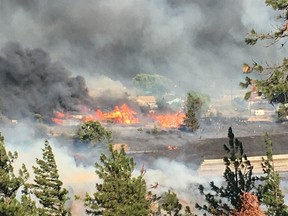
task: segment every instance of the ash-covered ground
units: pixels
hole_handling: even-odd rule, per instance
[[[248,156],[265,155],[264,144],[264,136],[267,132],[273,142],[273,150],[274,154],[288,154],[287,134],[288,122],[279,123],[271,122],[250,122],[244,117],[226,117],[205,118],[199,119],[200,129],[193,133],[182,131],[178,129],[167,129],[157,126],[153,123],[127,126],[116,124],[104,125],[113,133],[113,143],[122,143],[128,145],[128,154],[133,157],[138,165],[143,163],[148,166],[150,162],[163,158],[172,161],[176,161],[197,168],[204,159],[211,158],[222,158],[225,154],[223,147],[224,144],[228,144],[228,128],[232,127],[235,136],[243,143],[245,152]],[[78,165],[91,166],[98,160],[102,152],[108,152],[105,144],[90,145],[86,143],[75,142],[74,136],[79,126],[49,126],[41,124],[35,126],[33,122],[29,127],[21,122],[17,125],[9,127],[5,124],[1,129],[6,138],[11,140],[11,132],[18,129],[20,134],[31,134],[31,136],[44,141],[46,137],[59,146],[67,149],[67,155],[72,156]],[[46,136],[48,131],[48,137]]]
[[[243,142],[245,152],[249,155],[264,155],[264,135],[267,131],[273,140],[275,154],[279,154],[288,153],[287,136],[288,123],[282,123],[246,122],[239,118],[224,118],[218,119],[214,119],[200,119],[200,129],[195,133],[182,132],[176,129],[167,129],[155,128],[154,125],[121,126],[115,124],[107,125],[108,128],[112,130],[114,137],[114,143],[123,143],[128,144],[129,148],[128,155],[133,157],[136,163],[135,174],[139,173],[143,165],[146,170],[145,177],[147,182],[147,186],[155,185],[155,182],[159,182],[159,187],[156,192],[160,194],[172,188],[179,196],[181,200],[183,200],[193,207],[195,202],[203,202],[197,188],[199,184],[207,184],[212,179],[199,175],[197,171],[204,158],[222,158],[224,154],[223,148],[223,144],[228,144],[227,132],[229,127],[231,126],[235,135]],[[56,135],[48,137],[50,143],[52,144],[61,177],[66,185],[76,194],[83,193],[89,191],[93,193],[97,179],[94,165],[99,159],[100,153],[105,151],[104,146],[75,145],[73,138],[73,134],[78,127],[72,127],[54,126],[54,128],[67,135]],[[19,167],[24,162],[29,169],[35,164],[35,158],[41,158],[41,147],[43,149],[44,137],[39,135],[39,131],[35,131],[34,125],[30,125],[19,122],[18,124],[9,127],[6,125],[0,128],[2,135],[4,135],[8,150],[17,151],[19,156]],[[219,176],[214,177],[219,184],[222,180]],[[168,146],[178,147],[174,150],[169,150]]]
[[[108,128],[113,131],[114,138],[114,143],[119,143],[128,144],[129,147],[128,154],[136,159],[136,163],[144,163],[149,167],[149,163],[159,158],[165,158],[169,160],[173,160],[183,162],[196,168],[206,158],[222,158],[225,154],[223,147],[224,144],[228,144],[228,140],[227,136],[229,127],[232,127],[234,135],[243,143],[245,153],[249,156],[256,155],[265,155],[264,144],[264,136],[267,132],[273,142],[273,150],[274,154],[283,154],[288,153],[288,147],[287,140],[288,136],[287,131],[288,125],[286,122],[282,123],[264,122],[248,122],[243,119],[235,118],[208,118],[200,120],[200,129],[194,133],[181,131],[177,129],[163,129],[152,126],[125,126],[113,125]],[[93,158],[95,163],[95,158],[99,156],[97,150],[91,150],[79,159],[84,161],[84,158]],[[86,160],[87,166],[91,160]],[[81,153],[82,150],[78,149]]]

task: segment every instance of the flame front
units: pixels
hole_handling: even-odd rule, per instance
[[[118,123],[123,124],[134,124],[139,123],[139,119],[137,117],[137,112],[136,112],[130,108],[125,104],[124,104],[119,107],[120,106],[115,106],[115,108],[110,112],[104,112],[98,109],[94,113],[89,115],[85,115],[82,119],[83,122],[90,121],[101,121]]]
[[[92,121],[111,122],[121,124],[125,124],[129,125],[132,124],[136,124],[140,122],[137,116],[137,112],[132,109],[125,104],[120,106],[116,106],[113,110],[109,112],[104,112],[99,109],[91,113],[86,110],[77,116],[81,116],[80,120],[83,122]],[[181,112],[175,112],[177,113],[157,114],[150,114],[146,117],[151,118],[163,128],[178,128],[183,122],[185,114]],[[57,124],[63,124],[63,121],[68,119],[75,118],[75,115],[70,114],[57,111],[55,114],[55,117],[51,118],[52,121]]]
[[[176,112],[178,113],[168,114],[164,114],[160,115],[154,114],[150,116],[164,128],[178,128],[183,122],[185,115],[184,113]]]
[[[57,124],[61,125],[63,122],[64,117],[65,119],[65,113],[58,111],[55,113],[55,117],[51,118],[52,121]]]
[[[111,112],[105,113],[100,110],[97,110],[96,112],[96,116],[100,119],[98,120],[110,121],[123,124],[134,124],[139,123],[139,119],[136,117],[137,113],[137,112],[134,111],[125,104],[124,104],[119,107],[117,105]]]

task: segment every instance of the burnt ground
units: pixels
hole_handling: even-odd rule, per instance
[[[137,164],[145,162],[145,165],[156,160],[154,159],[164,158],[181,162],[197,168],[204,159],[221,158],[226,155],[223,148],[223,144],[228,144],[228,140],[227,135],[229,127],[232,127],[235,138],[237,138],[243,143],[245,155],[250,156],[265,155],[264,144],[264,136],[267,132],[273,142],[273,150],[274,154],[288,154],[288,122],[281,123],[267,122],[249,122],[245,119],[237,118],[229,118],[208,118],[200,120],[200,129],[194,133],[181,131],[177,129],[165,129],[152,125],[123,126],[115,125],[108,126],[112,132],[114,137],[114,143],[119,143],[128,144],[129,148],[128,154],[134,158]],[[105,151],[105,146],[98,145],[94,147],[81,146],[71,148],[69,154],[73,155],[76,161],[87,166],[94,165],[95,161],[99,158],[101,152]],[[68,143],[73,146],[71,138],[62,138],[58,137],[59,143],[67,144]],[[169,150],[168,146],[176,147],[176,150]],[[67,132],[68,130],[64,128],[63,130]]]
[[[273,143],[273,154],[288,154],[288,123],[258,122],[248,122],[243,119],[223,118],[218,120],[212,119],[202,119],[200,122],[201,128],[195,133],[183,132],[176,129],[172,130],[159,129],[155,131],[155,128],[127,127],[118,128],[116,127],[112,129],[116,135],[114,140],[118,143],[125,143],[129,145],[129,154],[133,156],[136,160],[142,161],[144,160],[148,162],[162,157],[197,166],[205,159],[218,158],[222,158],[226,155],[223,148],[223,144],[228,144],[228,140],[227,136],[229,127],[231,126],[235,137],[243,143],[244,151],[247,156],[265,155],[264,142],[264,136],[267,132]],[[178,148],[175,150],[169,150],[167,146],[174,146]]]

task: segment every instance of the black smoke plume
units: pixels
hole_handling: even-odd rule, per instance
[[[9,43],[3,49],[0,56],[0,89],[1,93],[0,97],[1,111],[3,115],[13,119],[32,117],[36,114],[40,114],[44,117],[52,116],[54,111],[78,111],[81,105],[92,105],[92,100],[88,94],[88,90],[86,86],[84,78],[81,76],[72,77],[68,70],[65,69],[60,63],[51,61],[48,53],[41,49],[28,49],[22,48],[20,44],[16,43]]]
[[[272,21],[275,17],[271,9],[265,5],[265,0],[246,0],[238,1],[224,0],[220,1],[210,0],[126,0],[116,3],[112,0],[88,0],[84,1],[74,0],[59,0],[55,1],[35,0],[0,0],[1,4],[0,11],[0,47],[9,40],[20,41],[24,46],[45,48],[53,58],[58,60],[74,71],[80,72],[84,76],[88,75],[93,76],[104,75],[127,85],[136,74],[141,72],[165,75],[176,82],[178,87],[184,93],[192,89],[215,95],[218,91],[231,90],[232,86],[238,87],[240,81],[244,79],[241,68],[242,63],[263,60],[272,61],[281,54],[279,49],[266,49],[261,46],[247,47],[243,39],[252,28],[260,32],[268,32],[274,29],[275,25]],[[286,53],[286,46],[281,50]]]

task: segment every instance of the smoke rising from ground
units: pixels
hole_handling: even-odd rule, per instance
[[[122,103],[126,93],[123,83],[129,82],[136,73],[157,73],[167,76],[177,83],[178,88],[197,90],[209,93],[229,89],[233,86],[238,86],[239,81],[243,79],[241,68],[243,62],[273,60],[286,53],[286,47],[266,48],[262,46],[249,47],[244,44],[244,36],[252,28],[265,32],[273,29],[275,15],[265,4],[263,0],[222,1],[208,0],[124,0],[120,2],[109,0],[87,1],[67,0],[50,1],[38,0],[0,0],[0,46],[2,50],[0,56],[0,87],[1,91],[0,102],[5,115],[11,118],[30,117],[37,113],[51,115],[54,109],[78,110],[80,103],[91,103],[84,78],[90,77],[87,86],[104,90],[97,92],[101,104],[113,105],[118,98]],[[181,163],[160,159],[155,162],[147,173],[148,185],[158,182],[165,189],[174,188],[182,194],[192,184],[201,182],[195,173]],[[36,133],[30,126],[18,129],[7,129],[3,131],[9,147],[18,151],[20,162],[25,162],[29,166],[35,162],[34,157],[41,157],[41,149],[45,140],[30,140]],[[65,183],[80,187],[81,176],[89,176],[94,174],[94,168],[76,166],[72,157],[68,155],[71,151],[64,148],[60,149],[56,141],[54,148],[61,175]],[[84,187],[85,191],[90,190],[95,183],[88,182]],[[167,144],[166,140],[155,140],[155,144]],[[74,188],[74,192],[82,191],[83,187],[78,190]],[[147,143],[145,139],[142,146]]]
[[[56,139],[52,138],[48,140],[54,153],[60,179],[63,183],[63,185],[69,192],[70,199],[68,205],[71,207],[72,215],[85,215],[85,209],[83,203],[80,201],[75,201],[74,195],[79,195],[84,197],[86,192],[90,193],[92,195],[95,188],[95,184],[100,180],[95,173],[95,169],[92,165],[84,167],[76,163],[73,156],[73,152],[71,152],[71,146],[67,143],[60,143]],[[34,175],[32,166],[37,166],[36,162],[36,158],[42,159],[42,148],[44,148],[44,138],[36,135],[33,127],[24,123],[20,123],[11,129],[7,127],[0,129],[5,139],[5,146],[7,151],[17,151],[18,155],[18,159],[13,164],[14,168],[14,172],[16,175],[23,162],[30,173],[29,183],[33,183]]]
[[[147,184],[147,190],[150,190],[154,193],[160,195],[169,190],[172,190],[177,193],[180,199],[188,204],[190,204],[196,200],[197,188],[198,184],[204,184],[208,180],[204,177],[200,177],[197,173],[196,169],[191,164],[185,165],[180,162],[161,158],[148,162],[143,161],[144,166],[147,171],[144,176]],[[61,181],[64,183],[64,187],[68,189],[71,200],[68,202],[72,209],[72,215],[85,215],[85,208],[82,201],[74,201],[74,195],[79,195],[83,197],[87,191],[91,196],[95,190],[95,184],[100,181],[95,172],[94,162],[98,161],[99,153],[94,155],[94,161],[87,166],[84,167],[80,164],[76,164],[73,154],[78,152],[73,152],[71,143],[59,143],[59,140],[52,138],[47,139],[52,147]],[[34,177],[32,166],[37,166],[36,162],[36,158],[42,159],[42,149],[44,146],[44,137],[36,137],[35,130],[25,123],[20,123],[12,128],[0,128],[2,134],[5,138],[6,151],[18,151],[18,158],[13,165],[15,174],[24,162],[30,174],[29,182],[32,184]],[[142,164],[138,163],[135,169],[134,175],[139,176]],[[149,185],[155,185],[157,181],[160,186],[155,189],[151,189]],[[14,136],[16,132],[19,136]],[[90,149],[86,149],[87,153]]]
[[[92,104],[91,99],[88,95],[88,90],[85,83],[85,79],[81,76],[72,77],[68,70],[67,70],[59,63],[51,61],[48,53],[40,49],[28,49],[22,48],[20,44],[16,43],[9,43],[4,48],[0,57],[0,88],[1,94],[0,98],[1,104],[1,109],[4,115],[14,119],[15,118],[32,117],[37,113],[46,116],[51,116],[55,110],[59,110],[74,111],[79,109],[79,104]]]
[[[162,0],[158,1],[146,0],[125,0],[120,3],[110,0],[91,1],[61,0],[52,2],[29,0],[1,0],[0,17],[0,26],[1,30],[0,41],[1,46],[11,40],[19,41],[24,47],[42,48],[50,52],[53,58],[61,61],[76,74],[104,75],[120,81],[130,80],[137,73],[141,72],[162,74],[174,79],[181,88],[191,88],[208,92],[219,91],[219,86],[223,89],[231,88],[225,82],[238,87],[238,82],[242,79],[241,68],[242,63],[254,60],[273,59],[286,50],[266,49],[260,46],[261,52],[255,47],[249,47],[245,45],[244,38],[247,32],[253,27],[261,31],[273,30],[273,20],[275,16],[262,0],[256,0],[252,2],[248,0],[239,1],[189,0]]]
[[[181,201],[188,205],[194,206],[195,202],[199,200],[200,197],[197,188],[199,184],[204,184],[209,181],[207,178],[199,176],[195,168],[191,166],[193,164],[185,165],[180,162],[163,158],[159,158],[149,162],[143,162],[146,172],[144,176],[147,186],[147,190],[151,190],[153,194],[161,195],[169,190],[176,192]],[[67,204],[71,207],[72,215],[85,215],[85,208],[83,202],[74,199],[74,195],[79,195],[83,197],[87,191],[91,196],[95,190],[95,184],[100,182],[96,174],[92,161],[90,165],[84,167],[76,163],[69,143],[61,143],[53,138],[48,139],[48,140],[53,150],[58,170],[60,180],[64,183],[63,185],[69,192],[71,200]],[[18,151],[18,158],[15,163],[13,163],[15,174],[24,162],[30,174],[28,182],[32,183],[34,178],[32,166],[37,166],[36,162],[36,158],[42,159],[42,149],[44,146],[44,138],[36,138],[34,129],[24,123],[19,123],[12,130],[6,127],[0,129],[5,138],[6,151]],[[140,175],[141,163],[137,164],[133,174],[136,176]],[[156,181],[160,186],[152,190],[151,185],[155,185]],[[94,160],[97,161],[99,155],[95,155]],[[17,132],[18,136],[13,135]],[[221,181],[216,178],[215,181]]]

